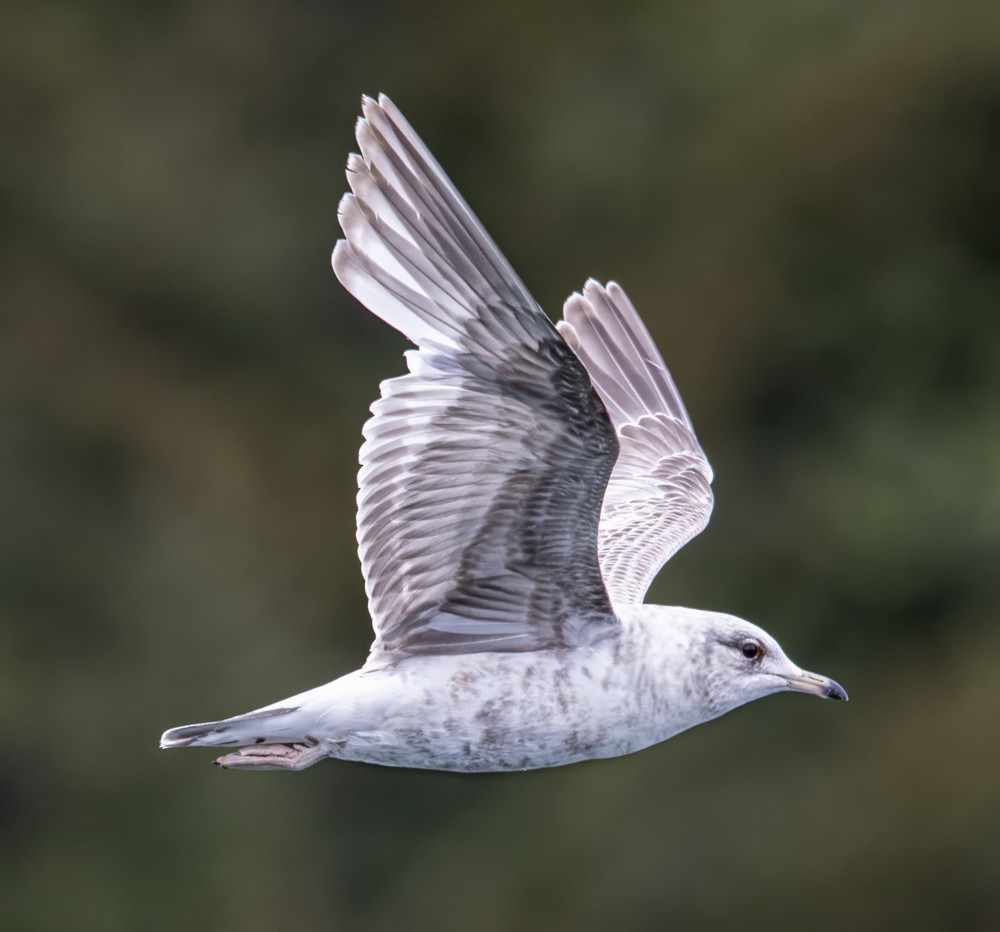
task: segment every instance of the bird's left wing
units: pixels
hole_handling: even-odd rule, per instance
[[[358,500],[358,546],[376,635],[370,665],[416,654],[535,650],[596,642],[619,629],[597,566],[597,533],[600,505],[617,451],[615,432],[582,364],[555,330],[419,138],[391,101],[365,99],[356,134],[362,155],[348,159],[349,193],[341,203],[340,218],[345,237],[334,250],[333,267],[342,284],[369,309],[418,345],[407,353],[410,374],[384,382],[364,430]]]
[[[564,319],[557,324],[560,333],[580,358],[611,417],[619,438],[620,452],[605,494],[599,528],[599,555],[602,574],[613,605],[640,604],[652,579],[672,554],[706,527],[712,510],[712,470],[696,438],[688,413],[656,346],[624,291],[614,281],[605,287],[592,280],[564,303]]]

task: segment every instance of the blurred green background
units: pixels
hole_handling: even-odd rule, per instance
[[[0,901],[7,930],[539,929],[1000,929],[1000,5],[846,0],[572,3],[108,2],[10,7],[0,34],[0,264]],[[801,664],[840,679],[853,698],[847,707],[787,695],[761,702],[630,758],[527,774],[467,777],[326,762],[300,775],[220,773],[209,750],[161,753],[155,744],[164,727],[242,712],[355,669],[372,638],[355,554],[353,497],[360,429],[380,379],[402,372],[404,341],[346,296],[327,266],[361,92],[389,92],[422,134],[549,313],[589,276],[622,281],[663,349],[718,476],[713,524],[665,568],[650,600],[736,612],[767,627]]]

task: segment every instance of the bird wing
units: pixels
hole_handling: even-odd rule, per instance
[[[624,291],[613,281],[606,288],[592,280],[567,300],[558,330],[584,364],[592,382],[611,416],[621,449],[605,493],[598,532],[599,562],[612,605],[640,604],[653,578],[670,556],[707,526],[713,504],[711,488],[712,470],[698,442],[679,393],[651,337]]]
[[[618,449],[615,430],[580,361],[561,338],[412,128],[385,95],[365,100],[355,134],[362,154],[349,157],[346,174],[352,191],[340,202],[340,222],[345,236],[332,253],[338,280],[366,307],[418,346],[406,353],[409,374],[383,382],[361,447],[357,526],[360,557],[376,636],[369,663],[387,662],[406,655],[531,650],[594,643],[619,629],[598,569],[597,532],[601,501]]]

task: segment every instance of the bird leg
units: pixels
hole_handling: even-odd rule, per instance
[[[217,758],[213,763],[225,769],[264,770],[283,770],[296,771],[303,770],[327,756],[326,750],[320,745],[292,744],[261,744],[242,747],[236,751]]]

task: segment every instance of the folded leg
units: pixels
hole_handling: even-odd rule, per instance
[[[297,771],[302,770],[328,756],[326,750],[319,744],[261,744],[242,747],[236,751],[216,759],[214,763],[226,769],[265,770],[282,770]]]

